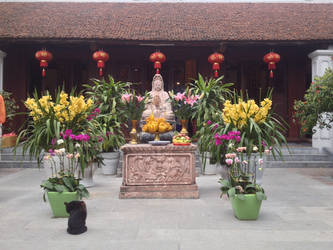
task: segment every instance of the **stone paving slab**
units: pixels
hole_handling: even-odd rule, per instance
[[[188,250],[243,249],[303,249],[333,249],[333,184],[332,171],[328,169],[265,169],[263,183],[269,200],[263,202],[258,221],[239,221],[233,215],[229,201],[224,197],[220,199],[218,176],[201,176],[196,178],[201,198],[196,200],[180,199],[134,199],[122,200],[118,198],[122,179],[114,176],[104,176],[98,168],[94,178],[96,186],[89,189],[92,196],[86,200],[88,212],[87,223],[88,229],[87,233],[75,236],[66,233],[67,218],[53,218],[48,203],[42,202],[42,191],[39,186],[44,176],[44,172],[37,169],[29,169],[8,171],[0,169],[0,250],[17,250],[59,249],[63,250],[88,249],[101,250],[105,249],[128,250]]]

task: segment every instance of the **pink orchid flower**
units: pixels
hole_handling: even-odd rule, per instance
[[[184,93],[182,93],[178,92],[174,97],[174,98],[176,101],[180,101],[186,98]]]
[[[123,94],[121,98],[123,102],[129,102],[131,98],[132,94]]]
[[[141,96],[136,96],[136,97],[139,103],[140,102],[145,98]]]

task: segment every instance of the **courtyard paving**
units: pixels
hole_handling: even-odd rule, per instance
[[[201,176],[197,178],[201,198],[197,200],[177,199],[138,199],[122,200],[118,199],[119,189],[122,179],[114,176],[104,176],[99,168],[94,177],[96,186],[89,189],[91,194],[90,198],[85,200],[87,205],[88,213],[87,221],[88,231],[81,235],[70,235],[66,233],[67,218],[53,218],[48,203],[42,202],[42,190],[38,187],[44,175],[43,170],[33,169],[0,169],[0,250],[21,250],[56,249],[64,250],[89,249],[100,250],[104,249],[125,250],[185,250],[246,249],[312,249],[333,249],[333,168],[323,169],[265,169],[264,186],[269,200],[263,202],[258,221],[239,221],[233,215],[230,203],[226,198],[220,199],[218,176]]]

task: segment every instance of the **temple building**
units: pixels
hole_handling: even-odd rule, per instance
[[[248,89],[249,97],[258,98],[260,88],[264,90],[270,87],[274,87],[273,102],[275,111],[289,123],[288,140],[299,139],[299,129],[292,121],[293,104],[295,99],[301,99],[313,78],[318,55],[333,59],[333,43],[333,4],[281,3],[241,3],[209,2],[135,3],[131,2],[85,3],[69,2],[65,3],[43,2],[22,3],[18,2],[0,2],[0,88],[13,93],[15,100],[24,100],[35,88],[40,91],[51,90],[63,85],[68,89],[89,82],[89,78],[99,78],[96,62],[91,58],[94,52],[102,48],[110,57],[103,70],[104,77],[110,74],[117,80],[135,82],[135,87],[139,92],[150,91],[155,69],[149,59],[150,54],[158,50],[167,56],[160,73],[163,77],[165,90],[181,90],[200,74],[206,77],[213,77],[212,65],[206,60],[211,53],[218,52],[223,54],[225,59],[221,66],[220,74],[224,76],[223,83],[234,82],[237,89]],[[52,53],[54,57],[49,63],[43,79],[39,62],[35,57],[35,53],[43,48]],[[282,56],[274,71],[274,77],[270,78],[267,65],[263,60],[264,55],[272,50]],[[312,54],[312,60],[308,55],[318,50],[323,52]],[[332,60],[327,62],[332,65]]]

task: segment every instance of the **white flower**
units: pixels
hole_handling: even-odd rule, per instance
[[[233,143],[229,143],[228,146],[230,148],[232,148],[234,146]]]
[[[265,152],[265,153],[267,156],[270,152],[270,150],[266,149]]]
[[[77,159],[81,156],[80,155],[79,153],[76,153],[74,157]]]
[[[253,149],[253,151],[258,151],[258,147],[256,146],[254,146]]]
[[[59,153],[62,154],[66,153],[65,152],[65,148],[61,148],[60,150],[59,148]]]
[[[64,141],[63,139],[59,139],[58,141],[57,139],[57,144],[59,145],[65,142]]]
[[[78,144],[77,142],[75,145],[76,148],[79,148],[80,146],[79,142]]]

